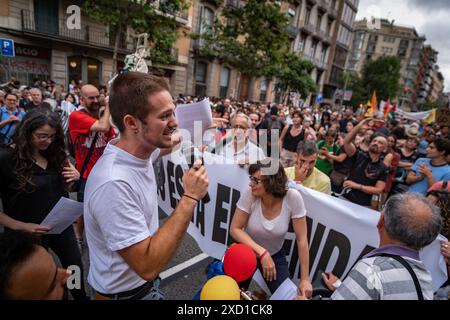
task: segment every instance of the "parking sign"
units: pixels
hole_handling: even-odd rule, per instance
[[[0,44],[1,50],[0,55],[8,57],[14,57],[15,55],[14,45],[14,41],[10,39],[0,39]]]

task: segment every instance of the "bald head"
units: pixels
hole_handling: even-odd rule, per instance
[[[434,205],[427,199],[421,195],[416,193],[408,192],[409,193],[399,194],[391,197],[388,201],[383,212],[385,222],[384,227],[388,235],[393,239],[398,241],[411,248],[418,250],[428,245],[434,241],[440,232],[442,227],[442,219],[440,213],[440,209]]]
[[[88,84],[81,86],[81,97],[80,102],[82,106],[86,108],[91,112],[98,112],[98,111],[100,107],[99,100],[100,96],[99,91],[95,86]]]

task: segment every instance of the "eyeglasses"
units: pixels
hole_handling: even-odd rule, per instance
[[[237,129],[248,130],[248,128],[240,125],[235,125],[234,124],[233,129]]]
[[[257,178],[251,175],[249,176],[250,182],[251,182],[257,185],[261,184],[263,180]]]
[[[56,140],[55,139],[55,135],[53,134],[54,135],[42,134],[37,133],[33,134],[39,141],[44,142],[42,141],[47,141],[49,139],[52,141]]]

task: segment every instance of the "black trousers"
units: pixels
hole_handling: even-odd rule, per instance
[[[75,265],[79,267],[81,272],[81,285],[80,289],[71,289],[70,292],[75,300],[86,300],[87,298],[84,282],[84,273],[82,259],[80,251],[76,241],[75,235],[72,225],[60,234],[50,235],[46,235],[42,236],[42,245],[47,249],[51,249],[58,257],[61,262],[63,268],[67,268],[71,266]]]

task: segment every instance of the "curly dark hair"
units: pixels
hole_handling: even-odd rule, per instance
[[[429,191],[428,195],[432,195],[436,197],[437,198],[436,205],[437,206],[441,209],[441,215],[443,219],[443,226],[441,232],[441,234],[445,236],[448,239],[450,239],[450,192],[444,191],[434,190],[430,192]]]
[[[17,160],[16,168],[18,180],[18,189],[24,191],[30,192],[30,189],[35,187],[32,182],[34,161],[33,160],[33,154],[34,146],[32,145],[33,137],[33,133],[44,125],[48,125],[56,130],[54,140],[46,150],[40,151],[41,155],[45,157],[51,166],[55,168],[60,175],[63,185],[65,185],[62,173],[64,167],[67,161],[67,155],[65,151],[65,146],[64,133],[60,121],[59,115],[45,108],[38,108],[30,111],[25,115],[16,131],[14,138],[16,158]]]
[[[272,175],[262,175],[265,177],[262,181],[264,187],[266,192],[277,198],[283,198],[287,193],[287,186],[288,180],[283,167],[280,162],[277,173]],[[277,160],[271,159],[268,164],[265,161],[264,163],[260,161],[250,165],[249,170],[249,174],[252,175],[257,172],[264,168],[268,168],[272,162]]]

